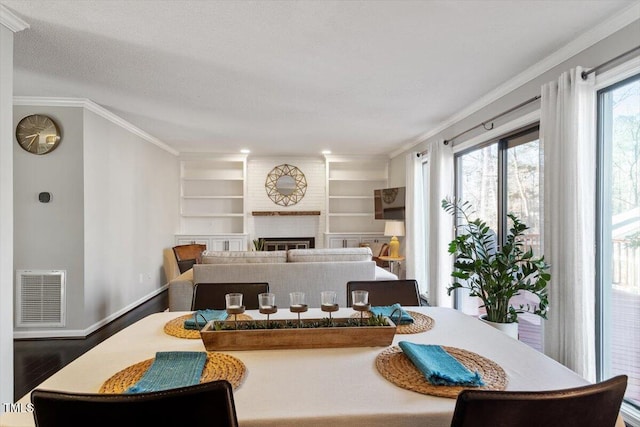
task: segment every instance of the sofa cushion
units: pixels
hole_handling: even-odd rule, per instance
[[[338,248],[316,249],[292,249],[287,251],[287,262],[334,262],[357,261],[371,261],[372,257],[371,249],[367,247],[359,247],[357,248]]]
[[[204,251],[202,254],[202,264],[234,264],[257,263],[283,263],[287,261],[287,255],[286,251]]]
[[[398,280],[398,276],[395,274],[390,272],[382,267],[376,266],[375,269],[375,280]]]

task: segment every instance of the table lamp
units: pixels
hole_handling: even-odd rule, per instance
[[[405,236],[405,231],[404,222],[398,221],[386,221],[384,235],[387,236],[392,236],[391,240],[389,244],[389,256],[393,258],[399,258],[399,246],[400,244],[396,236]]]

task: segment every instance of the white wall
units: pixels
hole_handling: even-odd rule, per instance
[[[316,240],[316,247],[323,247],[326,215],[326,174],[324,158],[258,157],[254,158],[249,157],[247,165],[247,186],[246,209],[248,216],[247,230],[250,240],[261,237],[305,237],[314,236]],[[265,190],[265,180],[270,171],[275,167],[285,163],[298,167],[304,173],[307,183],[307,188],[304,198],[298,203],[292,206],[278,206],[268,196]],[[321,216],[252,217],[251,211],[321,211]]]
[[[92,112],[84,110],[84,232],[85,278],[84,314],[87,327],[99,321],[156,291],[165,284],[162,268],[162,248],[173,246],[174,234],[178,230],[179,218],[179,164],[178,157]]]
[[[14,143],[15,222],[14,269],[61,269],[67,272],[66,295],[66,324],[64,328],[15,328],[16,336],[84,336],[159,292],[165,283],[162,267],[162,248],[173,246],[173,237],[179,226],[179,164],[177,155],[147,140],[134,128],[93,104],[83,100],[62,100],[36,99],[31,106],[22,97],[14,108],[14,126],[25,115],[40,113],[52,116],[61,126],[62,139],[59,146],[49,154],[39,156],[30,154]],[[37,196],[42,190],[52,193],[51,203],[40,203]]]
[[[394,185],[402,185],[405,181],[405,153],[409,151],[422,151],[433,141],[443,140],[465,131],[515,106],[528,99],[540,94],[540,89],[543,84],[558,78],[561,73],[579,65],[586,67],[595,67],[637,46],[640,33],[640,19],[612,33],[607,31],[607,27],[615,27],[615,22],[604,23],[603,27],[594,29],[591,33],[582,36],[581,40],[574,40],[573,45],[564,49],[570,53],[574,47],[579,44],[587,45],[589,40],[600,40],[572,55],[555,66],[545,67],[541,63],[535,67],[541,71],[531,77],[532,70],[526,71],[512,81],[506,82],[505,87],[510,87],[514,85],[514,81],[519,80],[523,82],[510,91],[499,88],[485,97],[494,100],[494,94],[505,93],[493,101],[486,103],[480,103],[475,111],[460,115],[460,119],[454,121],[444,129],[427,130],[425,138],[411,148],[394,155],[390,163],[390,182]],[[496,127],[539,108],[539,101],[503,117],[494,122]],[[454,146],[483,133],[482,126],[453,142]],[[599,34],[612,34],[603,38],[598,38]],[[623,23],[630,20],[622,18]]]
[[[0,402],[13,402],[13,298],[13,141],[12,132],[13,102],[13,31],[0,23],[0,295]],[[0,413],[5,412],[2,406]]]
[[[59,147],[45,155],[35,155],[22,149],[17,142],[13,144],[14,162],[14,268],[34,270],[66,270],[66,329],[83,329],[85,324],[83,308],[84,270],[83,241],[84,237],[82,225],[83,217],[83,108],[15,106],[13,129],[23,117],[33,114],[47,114],[59,124],[62,137]],[[38,202],[38,193],[51,192],[51,202],[45,203]],[[16,328],[16,330],[27,330],[30,328]]]

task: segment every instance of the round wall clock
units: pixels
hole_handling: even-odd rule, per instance
[[[60,131],[56,122],[51,118],[45,115],[37,114],[24,117],[18,124],[16,128],[16,138],[20,146],[25,150],[33,154],[41,155],[46,154],[54,150],[59,144],[61,140]]]

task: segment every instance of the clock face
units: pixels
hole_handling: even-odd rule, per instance
[[[45,115],[35,114],[23,118],[18,124],[16,130],[16,138],[21,147],[25,150],[33,154],[41,155],[49,153],[57,147],[61,139],[59,129],[57,125],[52,119]]]

